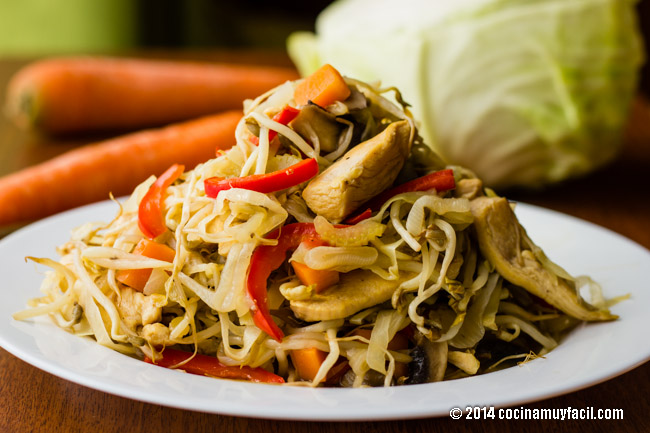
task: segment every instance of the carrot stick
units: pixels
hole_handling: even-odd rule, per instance
[[[313,285],[316,293],[319,293],[339,282],[339,272],[335,270],[321,270],[313,269],[302,263],[296,261],[292,261],[291,264],[297,277],[303,284],[308,286]]]
[[[242,114],[238,110],[223,113],[165,127],[133,133],[75,149],[45,162],[0,178],[0,226],[33,220],[81,205],[107,199],[110,191],[116,196],[128,194],[150,175],[162,173],[173,163],[179,163],[190,169],[214,156],[215,148],[227,149],[235,144],[234,130]]]
[[[44,60],[30,64],[18,72],[11,80],[7,88],[6,113],[18,124],[29,129],[37,129],[50,134],[60,134],[99,130],[134,129],[161,125],[231,109],[241,109],[243,99],[255,97],[288,80],[298,79],[295,69],[281,67],[133,59],[124,59],[100,57],[65,57]]]
[[[294,99],[298,105],[305,105],[310,101],[321,106],[327,106],[337,101],[343,101],[349,96],[351,92],[345,81],[338,71],[329,64],[325,64],[311,75],[305,78],[296,88],[294,92]]]
[[[327,353],[313,347],[311,348],[295,349],[290,351],[290,356],[299,377],[304,380],[313,381],[316,376],[321,365],[327,356]]]
[[[328,354],[316,348],[312,348],[295,349],[290,351],[290,356],[297,374],[302,380],[312,381],[314,380],[322,364],[325,360]],[[340,380],[342,376],[349,368],[348,362],[344,358],[340,358],[329,371],[324,379],[325,384],[336,384]]]
[[[175,250],[164,244],[159,243],[146,239],[141,239],[136,245],[132,253],[141,255],[147,257],[169,262],[173,262],[175,255]],[[144,269],[125,269],[119,270],[116,274],[116,279],[120,282],[138,291],[143,291],[152,273],[152,268]]]

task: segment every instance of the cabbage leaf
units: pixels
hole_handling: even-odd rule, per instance
[[[330,63],[344,74],[400,88],[420,125],[420,134],[448,163],[462,165],[474,171],[489,186],[496,188],[519,186],[537,187],[584,174],[612,160],[620,147],[622,132],[637,85],[639,68],[643,62],[643,47],[632,0],[338,0],[323,11],[316,20],[316,34],[303,32],[292,34],[287,42],[289,54],[302,74],[309,74],[323,63]]]

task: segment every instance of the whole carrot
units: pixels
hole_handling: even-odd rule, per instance
[[[255,97],[280,83],[298,78],[295,69],[280,67],[226,64],[98,57],[60,57],[35,62],[20,70],[8,84],[5,111],[18,125],[52,134],[62,134],[96,130],[137,129],[185,120],[230,109],[241,109],[243,99]]]
[[[0,178],[0,226],[30,221],[85,204],[107,199],[110,191],[116,196],[128,194],[151,174],[159,175],[174,163],[184,164],[187,170],[213,157],[217,148],[226,150],[235,144],[235,128],[242,115],[240,111],[229,111],[223,113],[169,126],[159,129],[147,130],[80,147],[47,161]]]

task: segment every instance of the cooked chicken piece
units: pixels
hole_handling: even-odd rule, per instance
[[[140,325],[145,325],[157,322],[161,319],[162,311],[162,301],[164,301],[164,296],[155,294],[151,295],[146,295],[130,288],[123,288],[121,291],[121,296],[117,306],[127,326],[133,329]]]
[[[308,322],[345,318],[362,310],[382,303],[391,299],[393,293],[401,283],[413,277],[412,273],[401,273],[399,278],[395,280],[386,280],[370,271],[364,270],[356,270],[341,275],[339,284],[331,287],[322,293],[314,295],[307,300],[295,301],[290,301],[290,307],[297,317]]]
[[[384,131],[372,138],[356,146],[346,153],[342,158],[322,172],[310,182],[303,192],[303,198],[311,210],[333,222],[339,222],[369,199],[383,191],[393,183],[404,163],[409,153],[411,144],[411,127],[407,120],[391,123]]]
[[[477,178],[473,178],[469,179],[462,179],[458,181],[454,190],[454,197],[466,198],[470,200],[476,197],[483,195],[483,184],[481,180]]]
[[[521,287],[572,317],[587,321],[600,321],[613,320],[618,317],[605,310],[599,310],[585,302],[580,296],[572,282],[560,277],[543,266],[530,249],[526,249],[521,240],[528,239],[525,231],[518,221],[507,200],[503,198],[479,197],[471,201],[471,209],[475,219],[474,223],[480,249],[483,254],[502,276],[511,283]]]
[[[420,332],[416,330],[414,336],[416,346],[409,351],[413,361],[409,364],[409,376],[406,383],[411,384],[438,382],[443,380],[446,370],[448,362],[448,345],[447,341],[441,342],[433,342]]]
[[[143,326],[142,330],[140,334],[150,345],[155,346],[162,346],[170,343],[169,341],[170,333],[170,329],[166,326],[161,323],[154,323]]]

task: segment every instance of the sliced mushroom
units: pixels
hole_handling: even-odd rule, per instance
[[[478,197],[471,201],[471,210],[475,219],[474,224],[481,252],[503,277],[511,283],[521,287],[572,317],[587,321],[600,321],[613,320],[618,317],[605,310],[599,310],[589,304],[581,298],[573,283],[557,275],[542,265],[530,249],[525,248],[522,240],[528,239],[525,231],[520,224],[506,199],[497,197]]]
[[[336,117],[327,111],[317,105],[309,104],[302,108],[296,118],[291,122],[290,126],[299,134],[308,141],[312,142],[317,139],[319,143],[322,152],[332,152],[337,148],[340,134],[343,128],[342,124],[336,121]]]
[[[406,120],[392,123],[382,132],[374,137],[358,145],[349,151],[339,160],[317,176],[310,182],[303,192],[303,198],[311,210],[333,222],[339,222],[354,211],[364,202],[383,191],[392,184],[404,163],[409,153],[411,141],[411,126]]]
[[[409,364],[409,377],[406,384],[416,384],[443,381],[446,370],[447,364],[448,347],[447,342],[433,342],[429,340],[418,331],[415,336],[416,345],[410,352],[412,360]]]
[[[386,280],[370,271],[364,270],[356,270],[341,275],[339,284],[331,287],[321,294],[314,295],[307,300],[291,301],[290,308],[298,318],[310,322],[345,318],[364,309],[390,300],[394,292],[402,282],[412,277],[412,273],[401,273],[399,278],[395,280]]]

